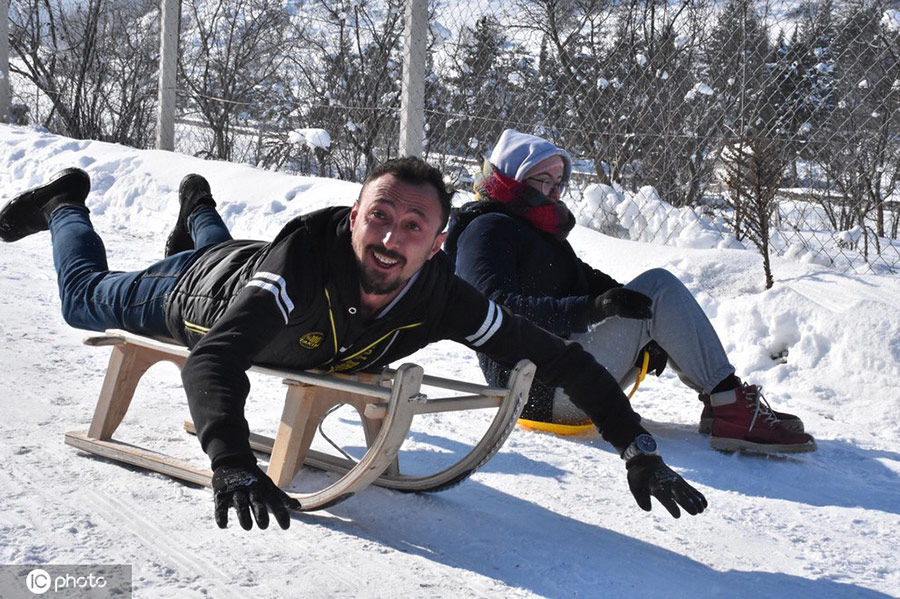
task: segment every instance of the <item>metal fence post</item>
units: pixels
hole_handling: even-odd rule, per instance
[[[9,41],[8,14],[9,2],[6,0],[0,0],[0,123],[6,123],[9,121],[10,99],[9,66]]]
[[[180,20],[181,0],[161,0],[160,54],[158,100],[157,139],[157,148],[170,151],[174,150],[174,117],[176,102],[176,77]]]
[[[408,0],[406,9],[404,35],[403,73],[401,99],[399,155],[422,157],[422,144],[424,132],[424,78],[426,58],[427,16],[427,0]]]

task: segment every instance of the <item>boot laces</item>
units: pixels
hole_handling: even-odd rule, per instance
[[[755,410],[748,430],[753,428],[758,417],[762,416],[770,428],[777,424],[779,420],[763,395],[761,386],[754,387],[743,382],[742,388],[748,407]]]

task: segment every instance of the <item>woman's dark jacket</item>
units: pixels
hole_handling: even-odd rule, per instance
[[[621,284],[604,273],[591,267],[576,256],[570,244],[565,240],[538,230],[526,221],[507,212],[499,202],[477,201],[466,204],[453,214],[444,248],[456,265],[456,273],[489,298],[554,334],[567,339],[573,334],[585,332],[590,324],[591,298]],[[549,421],[554,389],[535,381],[523,417]],[[479,361],[487,381],[493,385],[506,385],[510,370],[484,353],[478,353]]]

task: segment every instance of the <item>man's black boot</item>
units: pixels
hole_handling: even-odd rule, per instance
[[[35,233],[49,229],[48,221],[51,213],[61,204],[70,204],[84,207],[86,198],[90,190],[90,176],[84,171],[77,168],[67,168],[57,173],[45,184],[25,191],[13,198],[0,211],[0,239],[6,242],[13,242]]]
[[[166,242],[165,251],[165,257],[187,250],[194,249],[194,244],[189,232],[188,219],[192,212],[200,205],[217,206],[211,195],[211,190],[209,184],[205,178],[198,174],[188,174],[182,180],[179,187],[179,195],[180,209],[177,221]]]

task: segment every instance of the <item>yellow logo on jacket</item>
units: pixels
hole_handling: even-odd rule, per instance
[[[299,345],[307,349],[317,349],[325,337],[324,333],[320,332],[308,332],[299,339]]]
[[[344,372],[356,369],[363,365],[373,355],[374,348],[367,348],[367,349],[342,361],[330,370],[334,372]]]

